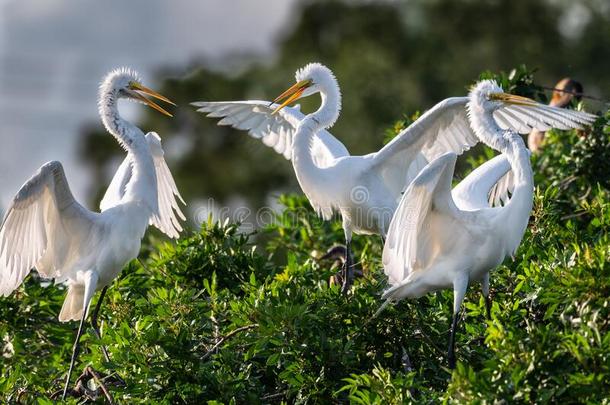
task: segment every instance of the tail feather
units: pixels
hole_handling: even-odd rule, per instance
[[[80,320],[83,314],[84,304],[85,286],[81,284],[72,284],[68,286],[68,291],[59,316],[59,322],[67,322],[73,320]]]

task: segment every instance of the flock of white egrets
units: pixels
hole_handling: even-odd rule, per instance
[[[434,106],[379,151],[362,156],[351,156],[345,146],[327,131],[338,119],[341,107],[341,92],[331,69],[314,62],[296,72],[296,83],[273,101],[197,102],[192,104],[211,117],[223,117],[219,123],[244,130],[291,161],[299,184],[318,214],[328,220],[334,212],[342,216],[347,248],[342,290],[347,293],[353,279],[350,246],[352,234],[379,234],[385,240],[382,262],[391,287],[383,293],[385,304],[405,298],[415,298],[437,289],[454,288],[454,304],[448,356],[450,368],[454,366],[454,342],[459,310],[470,281],[480,281],[489,312],[489,271],[515,252],[527,227],[533,200],[533,178],[528,152],[520,134],[536,130],[581,128],[594,122],[596,115],[543,105],[529,99],[505,93],[495,82],[487,80],[477,83],[466,97],[449,98]],[[150,224],[174,239],[183,231],[179,221],[185,219],[177,200],[182,200],[166,162],[158,134],[144,132],[120,116],[117,103],[121,98],[139,101],[171,117],[167,111],[147,96],[172,104],[170,100],[143,85],[134,71],[120,68],[106,75],[99,89],[99,111],[103,124],[127,152],[100,205],[100,213],[87,210],[73,198],[60,162],[47,163],[19,190],[6,214],[0,230],[0,295],[9,296],[34,267],[41,277],[67,284],[67,294],[59,316],[60,321],[80,320],[63,394],[65,398],[91,301],[96,290],[102,290],[92,317],[93,330],[99,338],[97,315],[108,286],[126,264],[138,256],[143,235]],[[452,182],[457,156],[480,141],[500,152],[452,188]],[[308,116],[286,105],[300,98],[319,93],[322,106]]]

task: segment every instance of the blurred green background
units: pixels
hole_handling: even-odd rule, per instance
[[[343,92],[343,107],[340,119],[331,130],[353,154],[366,154],[382,146],[385,133],[396,121],[421,109],[427,109],[445,97],[466,94],[465,83],[471,83],[485,70],[500,71],[524,64],[536,70],[536,83],[552,87],[562,77],[569,76],[582,82],[586,94],[604,98],[610,86],[610,5],[607,1],[515,0],[415,0],[410,1],[301,1],[289,15],[282,35],[277,37],[275,58],[243,55],[212,67],[204,60],[195,60],[184,66],[168,63],[156,73],[162,84],[160,91],[178,104],[174,119],[167,119],[153,111],[146,111],[138,125],[146,131],[153,130],[161,134],[167,153],[167,158],[178,185],[190,207],[190,221],[200,222],[224,206],[233,210],[244,206],[254,209],[272,204],[281,192],[299,190],[291,164],[259,141],[250,138],[243,132],[216,126],[217,121],[195,112],[189,102],[201,100],[212,101],[254,99],[270,100],[294,82],[294,70],[309,62],[316,61],[326,64],[335,72]],[[112,137],[108,136],[97,121],[84,128],[79,151],[81,158],[91,169],[95,179],[91,195],[97,203],[124,153]],[[314,96],[301,101],[302,110],[309,112],[318,107],[319,98]],[[587,109],[594,112],[604,109],[602,102],[587,101]]]

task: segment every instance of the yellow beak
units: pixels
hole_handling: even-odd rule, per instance
[[[272,114],[275,114],[283,108],[292,102],[300,98],[304,91],[313,84],[311,80],[304,80],[296,83],[274,99],[272,103],[276,103],[280,101],[285,98],[287,99],[273,111]]]
[[[141,84],[137,82],[132,82],[129,84],[129,88],[134,91],[130,92],[134,97],[156,110],[170,117],[173,117],[172,114],[167,111],[153,101],[147,98],[140,93],[143,93],[152,97],[158,99],[175,106],[176,104],[172,102],[172,101],[151,89],[146,87]]]
[[[532,106],[538,104],[537,102],[531,99],[524,97],[510,94],[506,93],[494,93],[489,96],[490,100],[499,101],[509,104],[525,106]]]

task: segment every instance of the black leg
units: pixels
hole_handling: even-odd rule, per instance
[[[83,328],[87,312],[86,310],[83,310],[83,313],[78,330],[75,342],[74,343],[72,355],[67,377],[66,380],[62,396],[62,400],[65,400],[71,376],[75,362],[79,352],[79,342],[83,332]]]
[[[345,261],[343,265],[343,276],[342,293],[346,294],[349,290],[353,282],[354,275],[353,274],[353,262],[351,256],[351,242],[346,240],[346,254]]]
[[[101,334],[99,329],[98,320],[98,315],[101,305],[106,293],[108,287],[107,286],[102,289],[94,310],[91,317],[91,325],[93,329],[95,336],[101,341]],[[111,362],[106,348],[102,343],[101,348],[106,362]]]
[[[452,317],[450,337],[448,351],[448,362],[450,370],[455,368],[455,335],[458,323],[459,317],[459,312],[453,314]]]
[[[491,307],[492,303],[490,298],[487,294],[485,297],[486,313],[488,321],[489,320],[491,320]]]

